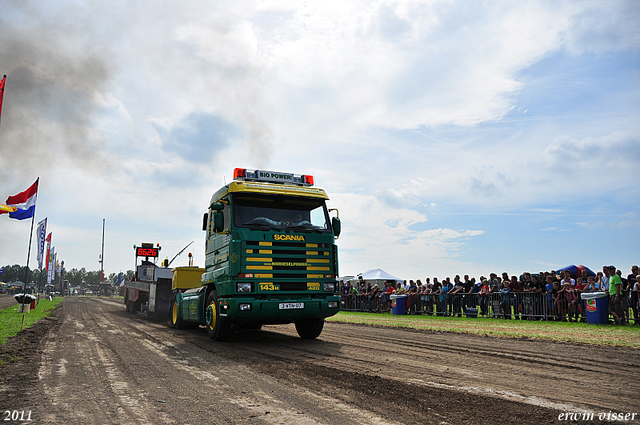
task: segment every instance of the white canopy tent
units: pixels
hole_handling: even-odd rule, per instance
[[[354,276],[350,275],[348,276],[343,276],[338,278],[338,282],[339,280],[340,284],[343,284],[348,281],[350,282],[358,279]]]
[[[377,285],[382,288],[384,281],[403,282],[403,280],[388,273],[381,269],[372,269],[358,275],[352,282],[359,280],[360,275],[366,283],[370,283],[373,285]]]

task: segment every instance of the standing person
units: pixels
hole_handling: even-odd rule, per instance
[[[576,279],[575,294],[576,295],[575,306],[577,308],[575,318],[577,323],[579,321],[586,322],[586,306],[582,298],[582,294],[585,290],[588,277],[586,281],[582,279],[584,278],[580,277]],[[581,315],[581,319],[578,318],[579,314]]]
[[[468,298],[467,307],[470,308],[477,308],[478,304],[478,295],[477,295],[480,289],[480,286],[476,284],[476,280],[473,276],[470,281],[471,285],[470,290],[471,291],[467,293],[466,297]]]
[[[554,306],[554,311],[555,321],[560,320],[561,302],[561,298],[562,294],[560,292],[559,281],[555,280],[557,281],[553,281],[553,287],[551,291],[552,298]]]
[[[419,278],[416,283],[418,284],[418,297],[420,301],[419,304],[419,309],[421,314],[425,313],[425,310],[427,305],[428,289],[426,284],[423,285],[420,280]]]
[[[634,304],[634,313],[635,323],[636,325],[640,325],[640,316],[639,318],[637,314],[640,310],[640,274],[636,276],[636,282],[634,285],[633,292],[633,296],[635,300]]]
[[[448,316],[448,299],[449,286],[443,283],[439,291],[439,298],[441,309],[441,313],[440,315],[444,316]]]
[[[609,266],[603,266],[602,271],[602,275],[599,274],[600,279],[599,284],[601,290],[605,292],[609,292],[610,281],[610,277]]]
[[[437,277],[434,277],[431,291],[432,295],[432,300],[434,303],[435,307],[433,310],[437,315],[440,311],[440,307],[439,304],[440,304],[438,295],[440,292],[441,286],[442,286]]]
[[[455,275],[454,282],[452,290],[450,291],[450,295],[452,307],[452,316],[461,316],[462,293],[463,287],[462,282],[461,284],[459,275]]]
[[[450,295],[451,291],[453,287],[453,283],[451,282],[450,277],[446,277],[444,282],[443,283],[443,287],[447,285],[448,288],[445,307],[447,314],[448,315],[452,314],[453,308],[453,307]]]
[[[514,314],[515,320],[520,320],[520,314],[522,311],[523,286],[521,282],[519,282],[516,276],[511,276],[510,289],[512,297]],[[522,317],[524,321],[524,314]]]
[[[616,270],[614,266],[609,266],[608,270],[609,274],[609,313],[614,316],[615,324],[624,324],[624,315],[622,311],[622,283],[620,277],[616,274]]]
[[[479,293],[480,303],[481,315],[485,318],[488,314],[489,299],[490,289],[489,283],[487,279],[481,276],[481,287]]]
[[[504,319],[511,319],[511,302],[510,304],[511,297],[510,282],[508,279],[504,281],[503,289],[499,292],[502,296],[501,309],[504,315]]]
[[[571,279],[571,273],[569,270],[565,270],[564,273],[564,277],[562,281],[562,285],[564,285],[564,283],[569,283],[572,288],[575,286],[575,281],[572,277]]]
[[[636,289],[636,284],[638,281],[638,265],[631,266],[631,274],[628,275],[627,278],[630,290],[630,302],[634,317],[634,323],[639,326],[640,323],[639,311],[638,304],[638,293]]]
[[[600,291],[600,287],[598,283],[596,283],[596,281],[595,277],[591,276],[590,275],[587,279],[587,284],[583,290],[583,292],[598,292]]]
[[[581,276],[580,276],[582,279],[584,284],[586,284],[588,280],[588,273],[586,269],[582,269],[581,272]]]
[[[383,283],[383,287],[378,295],[378,309],[381,313],[382,312],[386,311],[387,301],[388,303],[388,298],[387,291],[389,287],[388,281],[385,280]]]
[[[545,288],[545,284],[540,274],[538,275],[531,275],[531,291],[533,310],[533,314],[541,319],[538,320],[544,320],[544,311],[545,301],[544,296]]]
[[[491,293],[495,293],[499,292],[502,288],[501,284],[501,280],[495,273],[491,273],[490,276],[490,282]]]
[[[427,314],[431,315],[433,312],[432,288],[432,283],[431,285],[430,278],[426,278],[424,289],[425,298],[424,303],[424,307],[426,311]]]
[[[565,314],[569,315],[568,316],[568,320],[573,322],[573,314],[575,311],[576,323],[578,320],[578,309],[579,311],[578,303],[574,288],[572,288],[569,282],[564,281],[560,292],[562,292],[562,306],[563,308],[561,313],[562,321],[566,321]]]
[[[625,322],[629,324],[629,293],[630,289],[628,280],[623,277],[621,270],[617,270],[616,273],[620,278],[622,283],[621,292],[621,304]]]
[[[342,289],[341,294],[341,299],[342,305],[345,310],[349,310],[351,309],[350,304],[349,305],[350,300],[349,296],[351,288],[351,284],[350,281],[346,281]]]
[[[475,308],[476,304],[474,297],[473,292],[476,287],[474,280],[469,280],[469,276],[465,274],[464,278],[463,287],[464,299],[463,308]]]
[[[523,294],[522,297],[522,306],[523,320],[526,313],[526,320],[533,320],[533,297],[531,293],[533,291],[532,278],[530,272],[524,272],[522,276],[522,282],[521,282]]]
[[[493,273],[490,276],[490,286],[489,305],[492,311],[494,316],[500,312],[495,311],[499,306],[500,298],[498,295],[503,288],[503,284],[500,277]],[[498,302],[498,306],[493,302]]]
[[[372,286],[369,292],[369,312],[379,312],[379,308],[380,308],[377,301],[378,301],[380,292],[380,289],[377,283],[376,284]]]
[[[407,307],[409,308],[409,314],[417,312],[418,301],[418,297],[417,295],[418,291],[418,287],[416,283],[412,280],[410,280],[409,288],[406,292],[408,297],[407,301],[408,303]]]
[[[550,275],[546,277],[545,293],[547,301],[546,320],[549,320],[549,317],[555,316],[555,303],[553,295],[554,286],[554,282],[552,276]]]

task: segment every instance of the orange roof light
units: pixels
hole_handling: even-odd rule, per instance
[[[247,177],[246,176],[246,169],[240,168],[235,168],[234,171],[234,179]]]

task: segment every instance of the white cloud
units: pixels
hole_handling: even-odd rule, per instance
[[[635,49],[640,43],[640,29],[638,25],[640,18],[640,8],[637,2],[632,0],[614,0],[603,2],[582,2],[582,8],[570,16],[570,23],[566,36],[566,46],[572,53],[577,54],[587,51],[598,53],[630,48]]]
[[[433,224],[425,214],[458,209],[463,213],[506,214],[519,207],[551,216],[572,212],[562,202],[576,192],[590,198],[613,192],[618,199],[638,197],[637,82],[631,76],[623,90],[611,84],[623,76],[602,65],[614,55],[623,64],[636,60],[640,42],[636,1],[484,2],[428,1],[323,2],[243,1],[227,4],[185,3],[162,6],[143,2],[62,4],[14,3],[0,18],[1,61],[9,73],[0,136],[0,193],[11,191],[36,174],[43,176],[42,212],[53,217],[76,256],[68,264],[81,264],[82,252],[92,252],[93,235],[82,238],[82,229],[94,229],[104,215],[120,228],[109,230],[117,238],[125,267],[131,262],[123,251],[147,238],[181,245],[199,237],[200,216],[210,196],[236,166],[265,167],[286,171],[312,172],[344,215],[345,231],[340,240],[345,273],[377,266],[413,275],[459,269],[475,262],[468,248],[483,231],[487,224]],[[12,243],[20,224],[0,220],[0,260],[12,257]],[[570,103],[561,103],[553,90],[535,94],[537,78],[553,80],[557,87],[573,87],[577,95]],[[559,66],[577,58],[599,66],[578,77]],[[594,222],[633,223],[636,218],[601,215]],[[220,137],[225,126],[238,129],[239,137]],[[586,232],[590,218],[569,218]],[[588,116],[580,109],[581,102],[595,105]],[[567,224],[549,223],[537,227],[565,229]],[[193,120],[198,113],[217,119]],[[536,104],[527,101],[533,94],[541,97]],[[635,209],[637,203],[625,204],[623,211]]]
[[[416,278],[436,274],[444,275],[447,269],[458,269],[466,266],[463,260],[456,258],[458,251],[462,249],[466,241],[485,232],[478,230],[435,229],[417,230],[415,226],[424,224],[428,220],[424,215],[400,205],[395,207],[383,202],[376,196],[347,193],[334,193],[330,204],[339,206],[341,220],[343,224],[343,233],[338,242],[341,254],[341,274],[353,274],[376,268],[381,268],[398,276],[410,276]]]

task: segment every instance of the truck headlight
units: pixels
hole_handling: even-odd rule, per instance
[[[250,304],[245,304],[243,303],[238,305],[239,311],[251,311],[252,307],[252,305]]]
[[[335,283],[324,283],[324,292],[335,292]]]
[[[252,292],[252,284],[250,283],[244,282],[240,282],[236,284],[236,289],[238,293],[245,293]]]
[[[336,301],[331,301],[329,302],[328,303],[328,308],[337,308],[338,306],[338,302]]]

